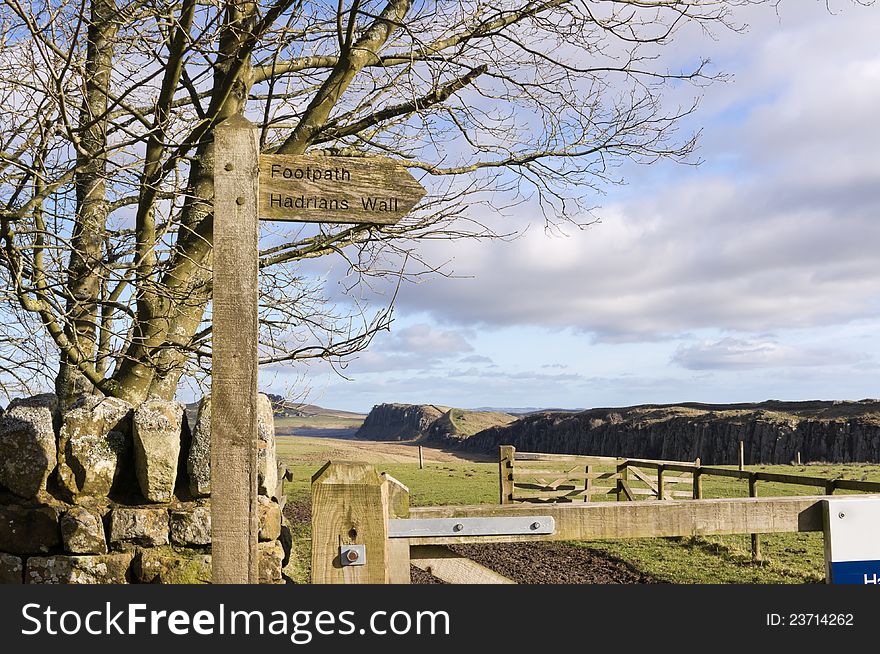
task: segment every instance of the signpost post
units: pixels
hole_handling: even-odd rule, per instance
[[[840,584],[880,585],[880,499],[872,498],[849,497],[825,500],[824,524],[826,571],[826,583]]]
[[[214,166],[213,289],[213,344],[211,406],[211,470],[212,570],[214,583],[258,583],[257,426],[256,410],[258,341],[258,220],[394,225],[409,213],[426,192],[401,163],[383,157],[354,157],[259,155],[257,128],[245,118],[236,116],[215,128]]]

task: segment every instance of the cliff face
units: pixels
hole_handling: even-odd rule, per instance
[[[356,433],[355,437],[360,439],[379,440],[409,440],[417,438],[425,434],[431,425],[449,409],[432,405],[381,404],[373,407],[362,425]]]
[[[615,409],[595,409],[573,414],[547,412],[528,416],[506,426],[487,429],[462,442],[461,447],[469,451],[494,452],[500,444],[514,445],[519,450],[554,453],[587,454],[690,461],[699,456],[704,464],[735,464],[738,460],[739,440],[744,441],[746,463],[790,463],[799,451],[803,461],[856,462],[880,462],[880,401],[866,400],[859,402],[812,402],[792,403],[770,402],[746,405],[704,405],[646,406]]]

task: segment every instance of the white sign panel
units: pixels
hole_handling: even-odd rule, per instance
[[[825,500],[825,553],[827,582],[835,584],[880,585],[880,497],[848,497]]]

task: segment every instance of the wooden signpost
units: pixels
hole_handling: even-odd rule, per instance
[[[264,219],[307,222],[394,224],[411,211],[425,193],[424,188],[398,163],[391,159],[376,157],[353,158],[348,157],[266,155],[260,155],[260,217]]]
[[[211,477],[212,563],[214,583],[258,583],[257,424],[256,410],[258,343],[258,219],[306,222],[394,224],[412,210],[426,191],[398,161],[377,157],[353,157],[259,155],[257,128],[243,117],[233,117],[215,128],[214,166],[213,343],[211,408]]]

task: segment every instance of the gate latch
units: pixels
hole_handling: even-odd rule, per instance
[[[518,516],[514,517],[477,517],[389,519],[389,536],[401,538],[475,536],[512,535],[546,535],[555,533],[555,519],[551,516]]]

